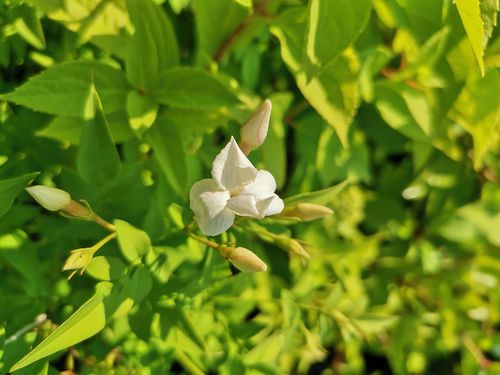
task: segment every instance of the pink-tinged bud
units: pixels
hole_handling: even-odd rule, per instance
[[[48,210],[53,211],[57,211],[62,210],[66,207],[71,203],[71,198],[69,194],[65,191],[57,188],[49,187],[41,185],[34,185],[36,186],[27,187],[26,190],[41,206]]]
[[[296,217],[304,221],[310,221],[328,216],[333,214],[333,210],[327,207],[321,205],[310,203],[299,203],[295,205],[286,209],[282,216],[291,217]]]
[[[234,247],[221,246],[220,251],[222,255],[232,262],[234,266],[243,272],[263,272],[267,271],[267,266],[256,254],[249,250],[245,248],[241,247],[234,248]]]
[[[253,114],[249,121],[240,129],[240,134],[241,138],[240,143],[240,147],[247,156],[251,151],[253,149],[260,147],[263,143],[267,135],[272,107],[271,101],[267,99]]]

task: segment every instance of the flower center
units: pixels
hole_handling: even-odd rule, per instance
[[[243,187],[239,187],[230,191],[230,198],[234,197],[238,195],[243,191]]]

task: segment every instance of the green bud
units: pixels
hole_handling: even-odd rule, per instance
[[[325,217],[333,214],[333,210],[327,207],[320,205],[312,203],[296,203],[298,204],[286,208],[284,213],[280,216],[289,217],[296,217],[304,221],[311,221],[316,219]]]

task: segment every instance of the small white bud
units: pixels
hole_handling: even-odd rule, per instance
[[[61,210],[68,206],[71,202],[71,198],[69,194],[65,191],[57,188],[49,187],[41,185],[34,185],[36,186],[27,187],[26,190],[41,206],[48,210],[52,211],[56,211]]]
[[[272,104],[270,100],[266,99],[262,105],[258,107],[250,119],[240,130],[240,134],[241,138],[240,142],[240,146],[244,153],[247,154],[253,149],[257,148],[262,145],[267,135],[268,131],[271,112],[272,108]]]
[[[243,272],[263,272],[267,271],[267,265],[254,253],[248,249],[241,247],[237,247],[237,248],[222,246],[220,250],[222,255],[231,261],[236,268]]]

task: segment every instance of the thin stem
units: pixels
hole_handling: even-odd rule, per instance
[[[16,332],[5,340],[5,344],[8,344],[15,341],[21,337],[21,336],[35,328],[39,327],[42,324],[47,320],[47,315],[45,314],[40,314],[35,317],[35,318],[33,322],[23,327]]]
[[[94,254],[96,252],[108,242],[113,239],[118,235],[116,234],[118,233],[115,232],[111,233],[102,239],[91,248],[95,248]]]
[[[186,230],[187,235],[199,242],[204,244],[209,247],[215,249],[219,249],[220,245],[217,243],[213,241],[211,241],[203,237],[197,235],[188,230]]]
[[[112,224],[108,222],[96,214],[94,214],[92,218],[93,221],[98,224],[110,231],[113,232],[117,231],[116,230],[116,227]]]
[[[240,37],[248,28],[256,18],[261,17],[266,15],[265,9],[270,0],[262,0],[254,9],[254,13],[243,20],[228,38],[222,44],[215,53],[213,58],[215,62],[219,63],[227,52],[227,51],[231,49],[232,47]]]

